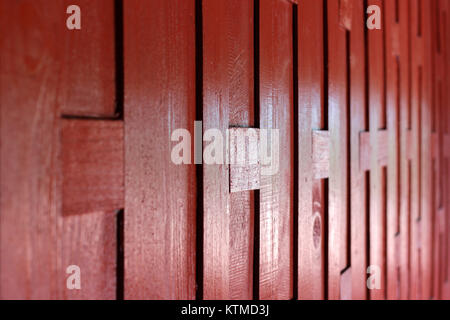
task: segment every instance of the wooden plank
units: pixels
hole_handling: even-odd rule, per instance
[[[300,1],[298,7],[298,122],[299,153],[298,170],[299,191],[298,196],[299,201],[298,222],[298,299],[313,300],[325,299],[326,279],[325,268],[327,240],[325,236],[328,230],[326,213],[328,205],[325,194],[325,180],[314,180],[312,154],[313,142],[313,130],[321,130],[326,128],[324,85],[325,74],[324,69],[324,18],[324,1]]]
[[[410,58],[410,39],[411,33],[410,18],[410,1],[406,0],[401,0],[399,3],[399,20],[401,37],[400,38],[399,65],[399,95],[400,103],[399,107],[400,131],[400,152],[399,171],[400,176],[399,193],[400,219],[399,223],[400,241],[400,246],[399,250],[400,258],[400,299],[405,300],[409,298],[410,280],[410,270],[409,266],[410,260],[411,208],[411,174],[412,138],[411,125],[410,121],[411,117],[410,74],[411,63]]]
[[[433,165],[431,145],[432,147],[432,136],[433,124],[432,117],[435,111],[435,102],[433,98],[433,89],[435,85],[433,67],[434,59],[433,48],[435,48],[436,38],[434,35],[432,26],[435,22],[435,18],[431,19],[436,9],[435,2],[430,2],[426,5],[423,5],[422,13],[424,55],[422,81],[423,81],[422,92],[422,97],[420,114],[421,122],[421,138],[419,142],[421,146],[421,195],[421,242],[421,264],[421,278],[422,282],[421,287],[422,291],[421,298],[427,300],[432,298],[432,286],[433,244],[433,228],[432,224],[434,212],[433,213],[432,176]]]
[[[117,245],[116,240],[116,214],[104,214],[104,212],[97,212],[92,214],[68,216],[63,218],[61,224],[58,239],[61,245],[61,251],[60,256],[62,267],[58,276],[60,280],[59,293],[58,299],[73,300],[112,300],[116,299],[116,249]],[[66,285],[66,279],[70,276],[66,272],[66,268],[74,264],[80,268],[81,290],[67,290]]]
[[[121,209],[124,205],[124,182],[123,171],[124,165],[123,152],[124,148],[123,141],[123,121],[100,121],[63,119],[61,126],[61,150],[62,172],[62,210],[64,215],[89,213],[102,211],[111,212]]]
[[[125,73],[125,205],[126,217],[124,226],[125,278],[125,299],[195,299],[195,246],[196,186],[194,166],[174,164],[171,160],[171,134],[179,127],[193,132],[195,116],[195,9],[193,1],[158,0],[154,1],[131,0],[124,2]]]
[[[312,165],[313,175],[314,179],[325,179],[329,177],[330,156],[329,152],[330,142],[330,136],[329,131],[324,131],[314,130],[312,136]]]
[[[49,299],[57,297],[57,282],[55,262],[57,258],[56,225],[57,214],[55,204],[51,197],[55,187],[53,177],[57,177],[52,163],[56,150],[53,144],[55,103],[56,95],[57,71],[55,63],[57,34],[51,32],[48,24],[56,18],[55,10],[41,11],[43,2],[33,1],[20,2],[1,1],[0,6],[1,30],[8,30],[7,34],[3,33],[0,48],[1,71],[0,75],[1,133],[1,171],[0,262],[1,278],[0,295],[1,299]],[[22,17],[23,24],[15,23]],[[36,231],[40,228],[40,237]]]
[[[328,220],[328,298],[332,300],[340,299],[340,280],[341,274],[349,265],[349,259],[347,237],[349,227],[348,222],[348,190],[347,186],[348,172],[348,155],[347,148],[349,148],[347,141],[348,127],[348,114],[347,79],[347,39],[346,31],[339,26],[339,9],[340,0],[327,0],[328,24],[328,125],[330,133],[330,166]]]
[[[386,238],[386,279],[387,283],[386,292],[386,298],[390,300],[395,300],[399,299],[400,289],[399,256],[401,255],[397,251],[400,228],[399,224],[400,214],[399,200],[400,196],[400,176],[399,172],[400,142],[399,131],[400,109],[400,34],[399,15],[400,5],[398,1],[384,1],[385,21],[385,56],[386,60],[385,65],[386,71],[386,108],[387,124],[386,137],[378,138],[385,143],[384,149],[380,146],[379,151],[384,150],[385,165],[387,165],[387,186]]]
[[[260,5],[260,129],[279,129],[279,159],[273,159],[279,162],[279,168],[272,176],[262,176],[262,188],[260,192],[260,217],[259,292],[259,299],[286,300],[292,299],[294,286],[293,279],[293,243],[294,239],[293,230],[293,144],[294,140],[293,123],[293,65],[292,4],[283,1],[261,0]]]
[[[203,4],[203,117],[204,130],[218,129],[224,134],[229,127],[250,127],[254,125],[253,60],[253,1],[245,0],[219,1],[205,0]],[[245,192],[228,195],[228,173],[225,165],[206,166],[203,169],[204,181],[204,250],[204,275],[203,298],[208,299],[251,299],[253,295],[252,285],[253,281],[253,230],[254,192]]]
[[[351,242],[351,262],[352,298],[358,300],[365,300],[367,297],[367,287],[366,283],[367,277],[367,210],[367,181],[366,174],[360,166],[360,156],[361,152],[359,140],[360,138],[360,132],[368,130],[367,116],[366,89],[366,79],[365,74],[366,66],[365,33],[366,23],[363,12],[366,10],[362,1],[352,0],[352,22],[350,36],[350,95],[350,104],[351,123],[350,144],[351,158],[349,159],[351,171]]]
[[[63,0],[60,7],[61,10],[58,15],[59,26],[62,30],[58,45],[62,57],[61,90],[58,101],[61,106],[61,113],[67,115],[113,117],[116,111],[115,64],[115,9],[113,0],[81,0],[77,1]],[[66,28],[66,19],[71,15],[66,13],[66,9],[73,4],[79,5],[81,12],[81,30],[70,30]]]
[[[0,16],[1,30],[8,30],[8,34],[2,34],[0,42],[0,71],[1,167],[1,179],[0,268],[0,298],[5,299],[71,299],[75,293],[69,293],[66,284],[68,264],[80,263],[78,259],[67,259],[63,257],[79,257],[84,255],[81,282],[87,289],[79,294],[84,298],[108,299],[115,296],[115,221],[101,212],[85,218],[74,218],[70,228],[66,228],[66,220],[61,215],[61,183],[58,166],[59,142],[59,108],[61,68],[59,46],[62,29],[53,27],[61,22],[65,12],[60,3],[50,5],[48,1],[31,1],[0,1]],[[75,235],[69,245],[60,235],[69,234],[72,227],[83,231],[92,239],[102,238],[96,245]],[[94,252],[102,254],[87,255],[87,252]]]
[[[423,43],[421,34],[422,32],[422,19],[419,14],[419,4],[423,4],[423,0],[411,3],[411,21],[410,26],[412,35],[411,36],[411,106],[412,147],[411,176],[411,256],[410,261],[411,271],[410,280],[411,278],[410,299],[421,299],[421,275],[420,271],[421,259],[420,236],[421,202],[421,165],[420,160],[421,120],[420,115],[422,106],[423,86]]]
[[[368,48],[369,52],[368,59],[369,102],[370,124],[370,145],[372,145],[370,179],[370,258],[369,264],[378,267],[381,272],[381,285],[379,289],[374,289],[370,290],[370,298],[373,300],[381,300],[386,298],[385,289],[386,277],[385,268],[386,264],[385,245],[385,223],[386,215],[385,198],[386,194],[383,187],[386,182],[385,170],[381,167],[378,159],[379,155],[379,140],[378,131],[386,128],[386,119],[384,79],[384,30],[375,30],[368,31]],[[383,7],[382,1],[378,0],[372,0],[367,4]]]
[[[445,212],[444,225],[446,230],[443,241],[444,243],[442,263],[442,278],[444,282],[442,290],[442,299],[450,299],[450,283],[449,279],[450,269],[450,238],[448,230],[450,230],[450,207],[449,196],[443,198],[443,204]],[[443,90],[444,95],[443,104],[448,106],[450,99],[449,91],[450,89],[450,79],[448,75],[450,71],[450,63],[448,62],[450,59],[450,25],[449,21],[450,15],[450,3],[448,0],[443,2],[443,7],[442,24],[443,30],[442,35],[443,41],[444,69],[446,75]],[[443,188],[443,195],[448,195],[450,190],[449,186],[450,176],[450,163],[448,158],[450,157],[450,141],[449,139],[450,117],[447,111],[445,116],[441,117],[443,124],[442,123],[443,139]]]

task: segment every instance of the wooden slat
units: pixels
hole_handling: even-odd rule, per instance
[[[386,295],[385,280],[386,275],[385,270],[386,257],[385,252],[385,226],[386,212],[385,201],[386,193],[384,187],[386,183],[386,178],[385,171],[380,165],[380,145],[379,130],[386,129],[386,118],[384,80],[384,30],[375,30],[368,31],[368,72],[370,128],[370,143],[372,150],[370,160],[371,165],[370,176],[370,256],[369,264],[378,267],[381,272],[381,285],[380,289],[374,289],[370,290],[370,298],[374,300],[379,300],[384,299]],[[367,4],[372,5],[378,5],[381,9],[383,6],[382,0],[372,0]]]
[[[125,299],[195,299],[195,231],[196,193],[195,166],[175,165],[171,160],[171,134],[178,128],[186,129],[193,133],[195,114],[195,10],[193,1],[158,0],[154,1],[131,0],[124,2],[125,74],[125,223],[124,228],[125,276]]]
[[[224,134],[229,127],[250,127],[254,125],[253,40],[253,0],[204,0],[203,5],[203,118],[204,130],[218,129]],[[228,174],[226,166],[218,165],[212,166],[206,165],[203,170],[204,182],[203,188],[204,216],[204,229],[203,298],[208,299],[251,299],[253,295],[252,285],[253,281],[253,230],[254,196],[253,192],[242,192],[230,195],[228,191]]]
[[[312,136],[312,157],[313,175],[314,179],[327,179],[329,176],[330,156],[329,152],[330,144],[330,138],[329,131],[320,131],[314,130]]]
[[[339,26],[339,17],[336,13],[339,9],[340,0],[327,0],[328,24],[328,125],[330,133],[330,166],[328,220],[328,298],[332,300],[340,299],[340,282],[341,272],[348,267],[349,259],[347,237],[348,227],[348,190],[347,186],[348,170],[347,148],[349,148],[347,141],[347,111],[347,58],[346,31]]]
[[[433,122],[432,118],[436,112],[435,105],[435,100],[433,97],[433,91],[435,87],[435,72],[433,72],[434,54],[433,50],[436,46],[435,30],[431,25],[435,25],[436,1],[424,6],[422,12],[423,18],[424,46],[423,89],[421,114],[422,130],[420,143],[422,147],[421,150],[421,184],[422,236],[421,242],[423,246],[421,252],[423,255],[421,258],[422,264],[421,269],[422,279],[422,299],[430,299],[433,297],[432,290],[433,276],[432,272],[433,260],[433,216],[435,213],[433,207],[433,184],[432,173],[433,169],[432,150],[432,140]]]
[[[400,246],[399,250],[400,258],[400,299],[405,300],[409,298],[410,280],[410,270],[409,266],[410,258],[411,204],[411,177],[410,173],[412,152],[412,136],[410,124],[411,113],[410,94],[410,46],[409,41],[411,33],[410,18],[410,0],[401,0],[399,3],[399,14],[400,32],[402,35],[400,38],[399,69],[400,79],[399,78],[400,102],[399,108],[400,132],[400,159],[399,163],[400,167],[399,199],[400,203],[400,224],[399,228],[400,236]]]
[[[262,188],[260,192],[260,220],[259,289],[259,299],[292,299],[294,286],[293,279],[293,187],[293,135],[293,67],[292,4],[283,1],[261,0],[260,6],[260,129],[279,129],[279,159],[273,159],[279,162],[278,171],[271,176],[262,177]]]
[[[322,1],[300,1],[298,7],[298,120],[298,148],[299,152],[298,171],[299,190],[298,197],[299,201],[298,220],[298,299],[325,299],[325,276],[326,246],[327,220],[325,215],[328,206],[325,195],[325,180],[314,180],[312,155],[313,141],[313,130],[320,130],[325,128],[324,109],[325,104],[324,91],[324,42],[323,38],[324,10]]]
[[[368,124],[366,123],[367,113],[365,72],[366,68],[365,53],[365,33],[366,23],[363,13],[366,9],[361,1],[357,0],[352,0],[352,26],[350,34],[350,58],[352,62],[350,66],[351,106],[350,104],[351,123],[350,146],[351,156],[350,160],[351,176],[351,254],[352,298],[358,300],[363,300],[367,298],[367,287],[366,283],[367,277],[367,209],[367,181],[366,174],[360,166],[360,132],[368,130]]]
[[[443,181],[443,196],[444,194],[443,204],[445,212],[445,231],[443,254],[442,264],[443,280],[442,297],[444,299],[450,299],[450,283],[449,279],[450,271],[450,237],[448,231],[450,227],[450,206],[449,197],[444,195],[449,195],[450,169],[450,162],[448,158],[450,158],[450,141],[449,137],[450,127],[450,116],[448,112],[445,112],[446,116],[441,117],[443,124],[442,129],[444,137],[443,140]],[[445,111],[450,101],[450,97],[449,93],[450,87],[450,79],[448,75],[450,71],[450,3],[448,0],[443,2],[443,7],[444,9],[441,22],[443,26],[442,38],[444,61],[445,61],[444,70],[446,75],[443,87],[444,98],[443,103],[444,108]]]
[[[63,57],[59,45],[65,23],[65,8],[58,2],[28,0],[24,1],[0,1],[0,19],[2,34],[0,42],[0,80],[1,176],[0,271],[0,298],[5,299],[70,299],[75,297],[76,292],[68,292],[66,285],[66,268],[72,264],[81,264],[81,284],[86,290],[78,294],[86,299],[109,299],[115,297],[116,237],[114,215],[108,216],[101,212],[81,218],[75,218],[70,222],[61,214],[61,182],[59,174],[59,132],[60,98],[63,93],[59,90]],[[100,240],[93,244],[94,239]]]
[[[123,121],[101,121],[64,119],[61,125],[61,150],[62,172],[62,209],[64,215],[89,213],[102,211],[111,212],[121,209],[124,205],[124,183],[123,170],[124,166],[123,139]]]
[[[112,300],[116,299],[116,254],[117,250],[116,225],[116,215],[102,212],[97,212],[92,214],[69,216],[62,219],[61,231],[58,235],[58,240],[62,248],[60,256],[62,267],[58,276],[61,283],[59,286],[59,299],[74,300]],[[81,290],[67,290],[65,280],[69,276],[66,272],[66,268],[71,265],[76,265],[80,267]]]
[[[423,43],[421,37],[419,37],[419,30],[423,29],[419,12],[418,2],[411,2],[411,21],[410,25],[411,31],[411,105],[412,130],[411,149],[412,154],[411,169],[411,224],[410,263],[411,269],[410,280],[411,278],[410,295],[410,299],[421,299],[421,275],[420,271],[421,259],[420,236],[421,200],[420,196],[421,192],[420,155],[421,123],[420,115],[422,104],[421,102],[423,94]]]
[[[61,31],[57,46],[63,56],[59,63],[63,66],[61,76],[61,91],[58,102],[61,106],[61,113],[68,115],[113,117],[116,111],[115,64],[115,9],[113,0],[80,0],[75,2],[70,0],[62,0],[58,17],[58,27]],[[66,13],[67,7],[74,4],[79,5],[81,12],[81,30],[67,30],[66,25],[66,19],[71,15]]]
[[[400,27],[397,15],[399,15],[400,5],[398,1],[384,1],[385,21],[385,56],[386,60],[385,65],[386,71],[386,106],[387,126],[386,135],[378,140],[385,142],[385,148],[379,147],[379,154],[384,150],[385,165],[387,165],[387,186],[386,231],[386,279],[387,283],[386,292],[386,298],[390,300],[395,300],[399,299],[400,287],[399,289],[400,280],[399,265],[398,238],[400,230],[399,225],[400,212],[399,208],[400,186],[399,164],[400,150],[399,124],[400,120],[399,116],[400,104],[400,42],[399,31]]]

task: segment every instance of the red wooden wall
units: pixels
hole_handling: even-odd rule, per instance
[[[0,299],[449,299],[450,157],[449,75],[450,47],[450,0],[90,0],[0,0]],[[202,130],[238,128],[278,129],[280,137],[279,173],[261,178],[259,190],[230,193],[230,165],[176,165],[171,161],[172,133],[179,128],[190,130],[194,155],[194,121],[202,121]],[[66,29],[67,7],[73,3],[81,6],[81,30]],[[381,9],[382,29],[367,30],[367,6],[378,5]],[[66,289],[67,266],[78,265],[81,270],[81,290]],[[380,289],[367,289],[368,266],[376,266],[380,272]]]

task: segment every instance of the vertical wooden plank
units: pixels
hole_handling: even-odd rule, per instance
[[[421,275],[420,271],[421,259],[420,237],[421,205],[421,176],[420,171],[421,167],[420,158],[421,121],[420,114],[422,106],[423,84],[423,66],[422,59],[423,55],[422,26],[422,19],[419,13],[422,5],[422,0],[411,1],[411,100],[411,114],[412,136],[411,184],[411,255],[410,261],[411,271],[410,280],[411,278],[410,299],[421,299],[420,291]]]
[[[420,114],[421,122],[421,138],[419,142],[422,147],[420,156],[421,158],[421,204],[421,255],[422,253],[421,262],[422,288],[421,299],[428,299],[432,298],[432,239],[433,234],[432,229],[432,217],[433,213],[432,198],[432,167],[433,165],[431,148],[432,144],[431,138],[432,134],[432,113],[435,112],[435,102],[433,98],[434,80],[433,64],[434,56],[433,51],[435,47],[436,38],[432,32],[432,24],[435,20],[432,21],[433,14],[435,9],[436,1],[429,1],[423,4],[422,12],[423,30],[423,38],[424,52],[422,82],[423,80],[422,94],[422,98]]]
[[[399,13],[398,1],[385,1],[384,6],[385,18],[385,59],[386,73],[385,77],[386,95],[386,109],[388,138],[387,194],[386,241],[386,246],[387,250],[386,255],[386,279],[387,283],[386,292],[386,298],[390,300],[398,300],[400,291],[399,284],[400,283],[399,264],[397,248],[397,242],[400,241],[399,214],[399,197],[400,193],[399,166],[399,158],[400,154],[399,139],[399,129],[400,87],[400,36]]]
[[[365,300],[367,297],[367,287],[366,283],[367,275],[367,207],[367,183],[366,174],[360,166],[360,132],[364,131],[368,131],[367,116],[366,89],[366,65],[365,34],[366,22],[364,18],[365,9],[362,1],[352,0],[352,22],[350,34],[350,59],[351,63],[350,67],[351,105],[351,160],[351,201],[351,257],[352,279],[352,298],[358,300]]]
[[[399,15],[400,31],[401,37],[400,37],[399,80],[399,95],[400,103],[399,107],[400,127],[400,174],[399,194],[400,208],[400,227],[399,225],[400,238],[400,299],[405,300],[409,298],[410,270],[410,228],[411,202],[410,187],[411,183],[410,168],[411,160],[408,152],[411,148],[409,141],[409,137],[411,133],[411,125],[409,120],[411,115],[411,109],[410,72],[411,68],[410,53],[410,38],[411,34],[410,15],[410,0],[400,0],[398,9]]]
[[[125,299],[195,299],[195,236],[196,186],[194,165],[175,165],[171,160],[171,134],[178,128],[186,129],[193,133],[195,114],[195,10],[194,1],[159,0],[147,1],[132,0],[124,2],[125,74],[125,211],[126,216],[124,226],[125,240]]]
[[[83,219],[74,218],[69,229],[66,219],[61,216],[61,192],[59,158],[61,93],[60,86],[65,51],[61,47],[60,40],[65,29],[65,10],[61,2],[51,4],[46,1],[0,1],[1,30],[9,30],[2,33],[0,39],[0,52],[1,140],[1,234],[0,296],[4,299],[69,299],[73,297],[66,288],[66,269],[69,265],[81,263],[82,252],[102,252],[102,254],[84,256],[82,273],[94,275],[87,277],[89,284],[82,282],[86,289],[79,294],[84,298],[99,298],[106,299],[115,297],[115,270],[116,244],[115,221],[99,212]],[[102,241],[95,244],[83,241],[82,237],[74,237],[67,241],[63,240],[62,235],[69,235],[72,227]],[[105,229],[95,227],[101,224]],[[85,88],[90,83],[84,83]]]
[[[385,112],[385,98],[384,75],[385,62],[384,55],[384,24],[380,30],[375,29],[368,32],[369,58],[368,56],[369,88],[370,138],[372,148],[370,178],[370,265],[379,268],[381,279],[381,285],[380,289],[372,289],[370,292],[370,298],[374,300],[381,300],[385,298],[385,282],[386,278],[385,267],[385,225],[386,211],[384,198],[386,194],[383,186],[386,182],[386,178],[383,174],[384,169],[379,165],[377,160],[379,152],[378,135],[378,130],[384,129],[386,125]],[[376,5],[383,9],[383,2],[380,0],[371,0],[368,5]]]
[[[347,250],[348,214],[348,193],[347,184],[348,173],[347,134],[348,129],[347,122],[348,105],[347,90],[347,38],[346,31],[340,24],[338,12],[340,1],[336,0],[328,0],[327,4],[328,18],[328,115],[328,123],[330,134],[330,167],[329,190],[328,223],[328,298],[332,300],[340,299],[340,275],[349,265]]]
[[[58,47],[63,53],[61,62],[62,67],[59,101],[61,108],[61,113],[68,115],[113,117],[116,111],[115,72],[115,17],[114,0],[79,0],[75,2],[70,0],[64,0],[58,5],[60,9],[57,16],[58,28],[62,31],[58,40]],[[81,13],[81,30],[67,30],[66,25],[66,19],[71,15],[66,13],[67,8],[74,4],[80,7]]]
[[[450,164],[448,151],[449,147],[447,138],[449,133],[450,117],[447,111],[445,112],[446,116],[441,117],[443,138],[442,137],[443,143],[442,151],[443,155],[442,164],[443,175],[442,173],[443,211],[443,227],[444,233],[442,242],[443,243],[441,263],[442,277],[442,299],[450,299],[450,284],[449,280],[450,266],[450,239],[449,235],[450,225],[450,204],[448,195],[449,193],[450,178],[449,174],[450,170]],[[442,105],[447,106],[450,101],[450,96],[448,92],[450,88],[450,80],[449,75],[450,69],[450,65],[449,61],[450,57],[450,25],[449,21],[450,13],[450,2],[446,0],[443,1],[442,26],[442,34],[443,68],[445,81],[443,85],[443,98]],[[444,107],[443,107],[442,111],[446,111],[448,107]]]
[[[56,172],[53,163],[56,153],[53,136],[56,132],[55,121],[58,72],[56,64],[57,50],[56,52],[57,34],[51,30],[51,22],[56,22],[56,8],[43,11],[44,1],[24,1],[20,2],[0,1],[1,36],[0,51],[0,59],[1,151],[1,178],[0,267],[1,275],[0,298],[5,299],[49,299],[57,297],[56,256],[56,221],[57,217],[56,202],[54,198]]]
[[[299,201],[298,224],[298,296],[300,300],[325,299],[326,276],[325,271],[327,239],[325,235],[328,229],[326,216],[327,206],[324,195],[323,181],[315,180],[313,173],[312,152],[313,130],[325,129],[324,109],[325,105],[324,88],[324,24],[326,17],[324,13],[323,1],[301,1],[298,5],[298,111],[298,133],[299,143],[298,147],[299,153],[298,170],[299,192],[298,197]]]
[[[262,187],[260,193],[260,218],[259,299],[279,299],[288,300],[293,297],[293,172],[293,67],[292,3],[282,1],[261,0],[260,5],[260,129],[279,129],[279,152],[280,158],[273,161],[279,161],[279,169],[271,176],[263,176],[261,181]]]
[[[254,124],[253,41],[253,1],[247,0],[218,1],[212,0],[203,0],[203,119],[204,130],[219,129],[224,137],[229,127],[250,127]],[[254,192],[243,192],[230,195],[228,191],[228,165],[205,165],[203,170],[204,180],[204,279],[203,298],[208,299],[251,299],[253,295],[252,285],[253,281],[253,228]]]

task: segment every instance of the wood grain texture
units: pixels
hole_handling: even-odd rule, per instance
[[[329,170],[330,162],[330,156],[329,152],[330,146],[330,136],[329,131],[319,131],[315,130],[312,134],[312,157],[313,175],[314,179],[324,179],[328,178],[330,174]]]
[[[421,230],[421,153],[420,147],[421,135],[421,118],[420,116],[422,107],[423,87],[423,53],[424,49],[423,45],[422,30],[423,26],[422,17],[419,13],[419,5],[423,5],[423,1],[413,1],[411,4],[411,69],[411,118],[412,136],[411,185],[411,237],[410,247],[411,253],[410,261],[411,269],[410,299],[421,299],[421,281],[422,277],[421,270]]]
[[[59,221],[59,226],[58,240],[60,247],[60,258],[61,268],[57,276],[59,284],[58,299],[71,300],[112,300],[116,299],[116,255],[117,250],[116,233],[116,215],[109,212],[98,211],[91,214],[67,216]],[[70,275],[66,273],[66,268],[71,265],[76,265],[80,267],[81,290],[67,290],[65,279]]]
[[[103,211],[108,212],[116,211],[124,207],[124,183],[123,170],[124,166],[123,122],[119,121],[103,121],[62,119],[61,128],[61,150],[62,172],[62,210],[64,215],[88,213]]]
[[[229,171],[230,175],[229,179],[230,193],[242,192],[243,191],[257,190],[261,188],[261,163],[260,150],[261,146],[260,133],[259,129],[251,128],[230,128],[228,132],[230,165]]]
[[[1,170],[0,277],[0,298],[5,299],[70,299],[74,297],[66,288],[66,269],[69,264],[81,264],[82,257],[81,281],[86,290],[78,293],[84,298],[96,298],[107,299],[115,297],[115,242],[116,236],[114,218],[98,213],[85,218],[74,218],[68,229],[68,221],[61,214],[61,181],[59,165],[60,141],[60,85],[62,74],[60,61],[65,58],[59,46],[62,31],[65,26],[62,13],[66,12],[60,3],[50,3],[46,1],[0,1],[0,17],[2,33],[0,39]],[[69,235],[72,228],[86,231],[86,235],[63,240],[62,235]],[[102,238],[98,243],[89,243],[91,252],[102,253],[90,255],[85,252],[87,241]],[[83,281],[84,274],[89,284]]]
[[[346,30],[339,26],[339,16],[335,14],[339,9],[340,1],[334,0],[327,0],[328,24],[328,125],[330,133],[330,166],[329,189],[328,220],[328,299],[333,300],[340,299],[340,280],[341,274],[349,265],[348,239],[347,235],[349,231],[348,218],[348,190],[347,185],[348,181],[348,145],[347,141],[348,127],[348,112],[347,69],[347,39]]]
[[[360,165],[360,156],[363,152],[360,148],[360,132],[368,130],[367,115],[366,88],[367,84],[365,73],[366,69],[365,26],[364,12],[365,10],[363,3],[358,0],[352,0],[352,21],[350,33],[350,70],[350,110],[351,116],[350,131],[350,140],[351,156],[350,160],[351,175],[350,180],[351,204],[351,277],[352,281],[351,292],[351,298],[358,300],[365,300],[367,297],[367,287],[366,283],[367,275],[367,202],[367,179],[365,171]]]
[[[174,145],[171,141],[171,134],[178,128],[186,129],[193,133],[195,116],[195,9],[193,1],[160,0],[146,1],[133,0],[124,2],[125,69],[125,206],[126,217],[124,225],[125,243],[125,299],[195,299],[195,248],[196,186],[194,165],[175,165],[171,160],[171,150]]]
[[[368,34],[368,76],[369,112],[370,144],[372,149],[370,161],[370,234],[370,259],[369,264],[378,267],[380,271],[381,284],[379,289],[370,290],[370,298],[374,300],[381,300],[386,298],[386,256],[385,247],[386,207],[385,205],[386,191],[383,187],[386,183],[386,178],[385,169],[380,164],[379,160],[380,148],[379,130],[386,130],[386,106],[384,80],[385,72],[384,68],[385,62],[384,55],[385,51],[384,44],[384,31],[383,27],[381,30],[371,30]],[[369,5],[378,5],[381,9],[383,6],[383,1],[379,0],[369,1]]]
[[[300,1],[298,7],[298,135],[298,180],[299,184],[298,191],[298,296],[299,300],[318,300],[325,299],[326,279],[325,268],[327,240],[324,236],[328,230],[326,213],[328,204],[325,200],[325,182],[321,180],[315,180],[313,173],[313,130],[321,130],[326,129],[324,81],[325,77],[324,62],[324,23],[325,15],[322,1]]]
[[[293,144],[294,140],[293,123],[293,63],[292,6],[289,2],[266,0],[261,0],[260,6],[260,129],[279,129],[279,159],[273,159],[279,163],[278,168],[272,176],[262,176],[262,187],[260,191],[260,207],[259,299],[288,300],[292,298],[294,285],[293,280],[294,271],[293,266],[293,183],[294,179],[293,162]]]
[[[204,130],[218,129],[224,134],[229,127],[251,127],[254,123],[254,81],[253,20],[253,1],[245,0],[220,1],[204,0],[203,5],[203,116]],[[253,232],[254,196],[253,192],[245,192],[228,195],[228,168],[223,165],[208,165],[203,167],[204,237],[203,255],[204,259],[203,299],[253,299]]]
[[[435,47],[436,39],[432,27],[435,23],[436,1],[423,6],[421,13],[422,15],[422,21],[424,53],[422,77],[422,91],[419,114],[421,121],[421,137],[419,141],[421,162],[421,191],[420,195],[421,201],[421,248],[421,289],[420,298],[427,300],[433,298],[432,289],[433,278],[432,265],[433,257],[432,253],[433,243],[433,234],[432,223],[434,214],[433,210],[432,179],[433,164],[432,155],[432,139],[433,123],[432,118],[435,111],[435,102],[433,96],[433,92],[435,85],[435,73],[433,69],[434,58],[433,49]]]
[[[399,208],[400,182],[399,177],[400,140],[399,136],[400,84],[400,19],[399,15],[400,5],[398,1],[384,1],[385,18],[385,49],[386,107],[387,127],[386,136],[378,139],[386,142],[384,154],[387,168],[386,221],[386,298],[390,300],[399,300],[400,288],[399,258],[400,254],[397,250],[399,246],[400,229],[399,222],[400,213]],[[383,148],[380,145],[379,154]]]
[[[409,296],[410,282],[410,251],[411,217],[411,159],[412,153],[411,110],[411,86],[410,75],[411,71],[410,48],[410,38],[411,34],[410,21],[410,1],[402,0],[399,3],[399,20],[401,37],[400,38],[399,63],[399,97],[400,101],[399,110],[399,130],[400,148],[399,173],[400,177],[399,192],[400,220],[399,219],[400,245],[400,263],[399,267],[400,277],[400,299],[407,300]]]
[[[114,117],[116,112],[115,77],[115,18],[114,0],[80,0],[75,2],[70,0],[63,0],[58,3],[59,10],[56,17],[58,24],[53,26],[62,31],[58,40],[58,48],[62,53],[63,58],[60,62],[62,66],[59,100],[61,107],[61,113],[66,115]],[[71,15],[66,13],[67,7],[74,4],[79,5],[81,12],[81,30],[67,30],[66,25],[66,19]]]

